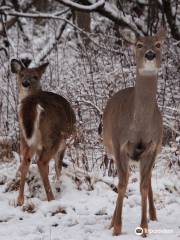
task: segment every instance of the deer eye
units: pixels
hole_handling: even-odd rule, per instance
[[[143,46],[143,44],[141,43],[137,43],[136,47],[137,45],[137,48],[142,48]]]
[[[161,47],[161,43],[157,42],[159,43],[156,43],[155,46],[156,48],[160,48]]]
[[[24,74],[23,73],[19,73],[19,76],[21,79],[24,78]]]

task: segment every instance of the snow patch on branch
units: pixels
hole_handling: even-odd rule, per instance
[[[105,0],[100,0],[95,3],[92,3],[92,5],[84,5],[74,2],[70,0],[58,0],[58,2],[60,2],[66,5],[67,6],[74,8],[78,10],[87,11],[93,11],[99,8],[104,6],[105,2]]]

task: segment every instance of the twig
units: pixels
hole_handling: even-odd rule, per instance
[[[99,115],[101,116],[103,112],[100,110],[100,108],[90,101],[86,100],[79,100],[79,102],[82,102],[86,104],[90,105],[94,108],[95,108]]]
[[[70,21],[64,18],[57,16],[57,12],[55,16],[55,14],[37,13],[22,13],[14,11],[7,11],[3,13],[6,15],[7,15],[19,17],[28,18],[40,18],[49,19],[60,20],[65,22],[71,26],[75,29],[76,29],[80,32],[84,34],[93,44],[100,48],[104,49],[104,50],[112,52],[117,54],[124,55],[124,53],[123,52],[119,50],[115,50],[110,48],[107,48],[107,46],[104,46],[98,43],[93,39],[89,36],[91,36],[91,34],[84,31],[78,27]]]
[[[57,32],[57,36],[54,37],[47,46],[43,47],[42,51],[40,51],[40,52],[35,59],[34,63],[39,63],[39,62],[44,60],[51,52],[57,45],[57,43],[61,37],[67,24],[67,22],[65,22],[58,28]],[[68,15],[67,13],[66,19],[70,19],[72,15],[70,12]]]
[[[105,0],[100,0],[95,3],[93,3],[90,5],[85,5],[74,2],[73,2],[70,0],[55,0],[58,2],[63,4],[76,10],[86,11],[87,12],[91,12],[100,8],[104,6],[105,2]]]
[[[179,135],[180,135],[180,131],[179,131],[173,127],[171,123],[169,123],[171,122],[166,119],[164,119],[163,125],[169,128],[174,132]]]
[[[102,182],[109,186],[113,191],[117,193],[117,188],[114,183],[111,182],[98,177],[95,177],[93,173],[88,173],[88,172],[86,173],[82,170],[77,167],[73,168],[75,169],[70,169],[70,165],[68,168],[68,170],[65,174],[69,177],[72,177],[70,178],[75,179],[75,175],[77,179],[78,178],[81,179],[84,177],[85,178],[90,178],[92,181],[92,185],[97,183],[98,182]],[[75,174],[73,172],[74,170]]]

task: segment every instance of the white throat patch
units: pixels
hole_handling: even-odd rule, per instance
[[[143,65],[143,67],[139,69],[139,73],[142,75],[156,75],[158,71],[158,67],[157,69],[155,62],[154,61],[150,61],[146,60]]]
[[[29,94],[29,89],[24,87],[21,87],[20,91],[19,96],[20,101],[24,98],[28,96]]]

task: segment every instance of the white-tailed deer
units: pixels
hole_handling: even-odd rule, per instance
[[[19,90],[19,120],[21,133],[20,148],[21,156],[22,158],[19,170],[20,172],[20,187],[17,202],[18,206],[24,204],[24,188],[26,176],[30,165],[31,159],[35,154],[38,156],[37,164],[42,178],[48,201],[53,200],[54,196],[50,184],[48,176],[49,170],[49,162],[53,157],[60,156],[56,161],[56,172],[58,179],[60,175],[64,153],[66,148],[66,139],[75,133],[75,114],[69,102],[61,96],[51,92],[46,92],[41,89],[40,79],[48,64],[47,63],[35,68],[25,68],[21,62],[15,59],[11,59],[11,71],[17,75]]]
[[[156,101],[157,83],[157,76],[161,63],[161,50],[164,38],[165,38],[165,31],[161,30],[156,36],[138,37],[132,39],[134,45],[136,64],[136,82],[135,87],[132,87],[121,90],[114,95],[107,103],[103,116],[103,142],[108,152],[113,155],[117,168],[119,181],[118,188],[118,197],[111,225],[113,228],[113,234],[118,236],[121,232],[122,224],[122,214],[123,200],[128,182],[129,172],[129,159],[135,160],[140,162],[140,189],[142,201],[141,205],[142,207],[141,226],[143,230],[143,235],[145,238],[148,227],[147,218],[147,197],[149,200],[149,214],[151,220],[157,220],[156,216],[156,212],[153,200],[153,194],[151,184],[151,177],[152,169],[154,165],[156,157],[161,148],[162,136],[162,118]]]

